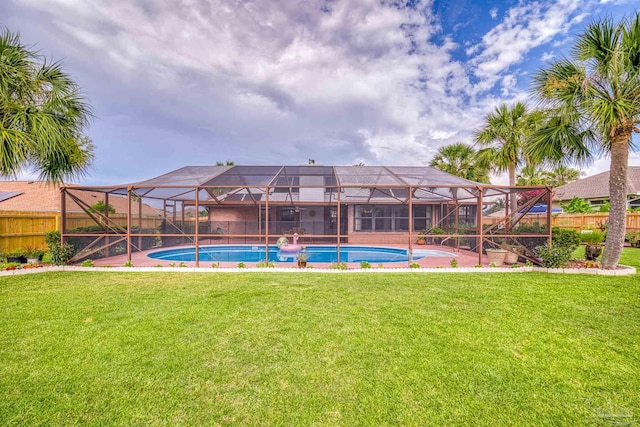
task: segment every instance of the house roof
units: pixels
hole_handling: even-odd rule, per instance
[[[60,185],[38,181],[0,181],[0,211],[56,212],[60,212]],[[79,199],[90,206],[104,199],[104,194],[100,192],[81,192],[73,192]],[[117,213],[127,213],[127,198],[119,195],[110,195],[109,204],[114,207]],[[66,202],[68,212],[82,212],[80,206],[68,198]],[[160,215],[160,213],[150,206],[143,204],[143,213],[147,215]],[[70,189],[78,186],[70,184],[64,184]]]
[[[599,174],[583,178],[556,188],[555,191],[554,200],[559,201],[563,201],[570,200],[574,197],[578,197],[584,199],[605,198],[609,198],[609,170]],[[627,177],[627,195],[640,194],[640,166],[629,166]]]

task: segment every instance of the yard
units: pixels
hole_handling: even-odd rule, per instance
[[[640,280],[636,277],[610,277],[538,274],[308,274],[222,273],[217,274],[143,273],[63,273],[0,277],[0,424],[5,425],[391,425],[555,425],[608,424],[640,420]],[[622,263],[638,265],[637,250],[627,249]]]

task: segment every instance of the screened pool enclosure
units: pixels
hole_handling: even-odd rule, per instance
[[[126,254],[129,260],[134,252],[181,246],[194,246],[198,266],[198,248],[205,245],[230,244],[275,245],[279,238],[297,236],[302,244],[327,244],[340,245],[382,245],[408,248],[410,258],[415,246],[424,244],[456,251],[475,251],[480,265],[486,248],[517,248],[523,260],[537,262],[532,249],[550,240],[551,208],[551,189],[547,187],[507,187],[482,184],[460,178],[430,167],[364,166],[262,166],[188,166],[145,181],[111,186],[68,186],[61,189],[62,221],[62,239],[75,247],[74,262]],[[110,203],[114,198],[127,198],[127,212],[114,212]],[[530,208],[547,205],[546,214],[529,215]],[[264,261],[269,262],[267,249]]]

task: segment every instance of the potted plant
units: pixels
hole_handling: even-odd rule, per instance
[[[21,248],[19,248],[5,254],[7,259],[7,263],[18,263],[23,264],[27,263],[27,259],[25,250]]]
[[[504,263],[509,264],[516,264],[518,261],[520,255],[519,251],[519,247],[514,245],[511,245],[507,247],[507,252],[505,256]]]
[[[417,236],[416,244],[420,245],[424,245],[426,244],[425,231],[423,230],[424,231],[420,231]]]
[[[489,248],[485,250],[490,265],[501,266],[504,264],[506,256],[508,252],[507,250],[498,248]]]
[[[588,261],[595,261],[600,256],[602,252],[602,248],[601,244],[604,240],[604,234],[598,231],[591,231],[593,232],[581,234],[582,240],[585,244],[585,259]]]
[[[298,263],[298,267],[301,268],[305,268],[307,265],[308,254],[306,253],[299,253],[296,257]]]
[[[428,234],[433,235],[441,235],[445,233],[444,229],[440,227],[436,226],[434,226],[429,229]],[[441,237],[437,237],[433,240],[435,244],[440,243],[441,239]]]
[[[26,251],[27,262],[33,264],[42,261],[43,255],[44,255],[44,251],[39,249],[31,248]]]

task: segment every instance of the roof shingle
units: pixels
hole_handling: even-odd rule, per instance
[[[563,201],[570,200],[574,197],[578,197],[584,199],[605,198],[609,198],[609,170],[599,174],[583,178],[556,188],[555,193],[554,200],[559,201]],[[640,194],[640,166],[628,166],[627,190],[627,194]]]

